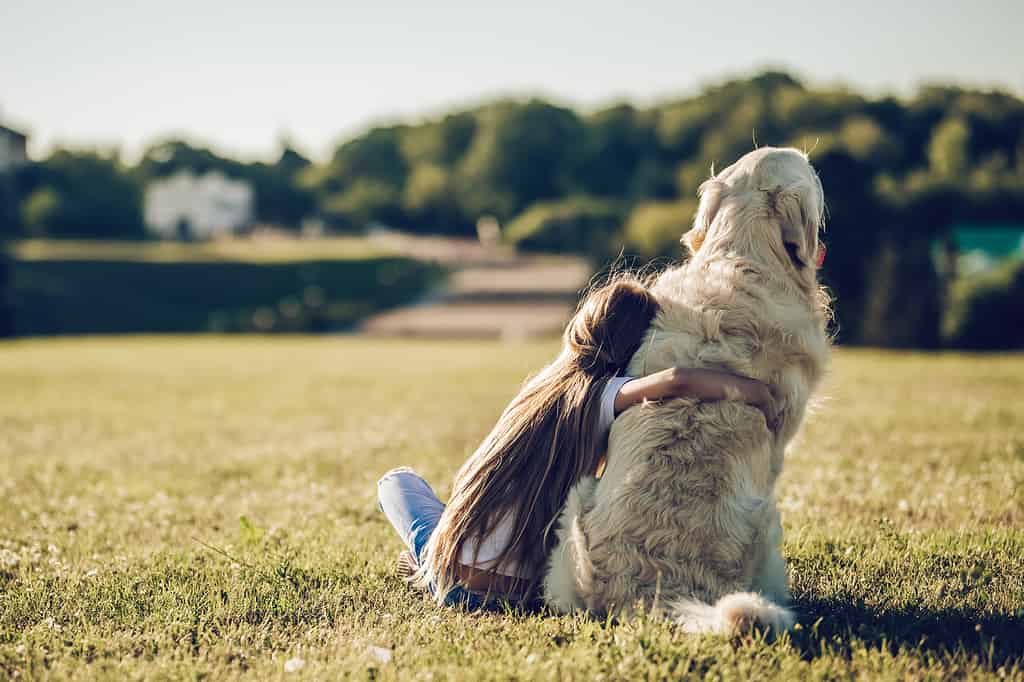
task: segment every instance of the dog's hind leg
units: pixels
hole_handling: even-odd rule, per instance
[[[551,555],[544,581],[544,598],[547,604],[559,612],[566,613],[586,608],[581,588],[586,591],[589,585],[592,571],[586,539],[581,526],[581,517],[591,505],[597,479],[592,477],[582,479],[571,489],[559,519],[557,532],[558,542]]]
[[[773,515],[761,538],[761,545],[758,549],[759,555],[759,563],[755,570],[752,589],[775,603],[785,604],[789,598],[787,566],[781,553],[782,531],[779,514],[777,510],[773,508]]]

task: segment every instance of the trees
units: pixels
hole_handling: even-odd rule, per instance
[[[255,199],[255,214],[258,221],[289,228],[298,228],[304,219],[314,214],[316,209],[314,197],[310,191],[301,185],[299,178],[312,164],[309,160],[285,142],[278,160],[272,164],[256,163],[250,164],[241,171],[241,175],[252,183]]]
[[[785,73],[770,72],[709,86],[693,96],[644,107],[623,103],[585,114],[539,99],[505,99],[413,124],[375,127],[340,143],[326,163],[312,163],[286,144],[274,163],[242,163],[181,140],[167,140],[151,146],[135,168],[125,169],[114,154],[98,152],[59,152],[19,174],[5,212],[22,233],[58,236],[131,236],[139,233],[139,188],[152,179],[185,169],[198,174],[215,171],[253,183],[258,221],[296,227],[307,215],[318,215],[334,228],[359,231],[376,222],[416,232],[471,235],[481,215],[493,215],[510,228],[509,239],[526,247],[574,251],[598,258],[628,250],[644,256],[679,256],[679,237],[691,220],[698,185],[711,173],[758,145],[792,145],[808,151],[824,185],[828,206],[826,239],[830,255],[822,277],[837,295],[839,332],[843,341],[934,345],[945,294],[930,253],[954,221],[1024,224],[1024,101],[1009,94],[940,86],[926,87],[911,98],[869,98],[845,88],[812,88]]]
[[[20,222],[17,212],[17,204],[13,173],[0,173],[0,338],[10,336],[13,332],[12,306],[11,295],[11,264],[7,253],[6,242],[9,237],[14,234]]]
[[[647,160],[656,156],[658,151],[654,117],[627,104],[622,104],[598,112],[585,119],[584,140],[575,174],[575,181],[583,191],[596,196],[622,198],[646,194],[643,184],[644,175],[641,171],[641,166]]]
[[[608,259],[616,256],[611,250],[616,242],[614,237],[621,227],[623,216],[622,206],[617,202],[584,196],[573,196],[565,199],[534,203],[511,223],[506,232],[506,240],[525,250],[548,252],[578,252],[587,255],[599,267]]]
[[[242,177],[245,173],[243,163],[221,156],[206,148],[195,146],[181,139],[168,139],[149,146],[144,152],[142,159],[133,170],[136,177],[144,183],[157,178],[167,177],[183,171],[201,175],[211,172],[219,172],[229,177]]]
[[[34,236],[91,238],[137,238],[143,235],[141,192],[139,185],[113,152],[57,150],[49,157],[27,171],[26,196],[21,202],[21,220],[25,233]]]
[[[944,320],[943,333],[945,342],[952,347],[976,350],[987,349],[1018,349],[1024,347],[1024,260],[1005,264],[992,272],[966,278],[955,283],[951,293],[951,301]]]
[[[381,127],[340,145],[325,168],[312,169],[303,176],[303,184],[316,197],[321,214],[335,226],[346,229],[363,229],[367,223],[377,221],[389,223],[401,217],[401,198],[409,168],[401,149],[401,127]]]
[[[570,110],[533,99],[524,103],[502,102],[486,107],[479,112],[477,125],[473,140],[457,168],[459,202],[470,216],[492,213],[502,220],[510,220],[533,202],[555,198],[568,194],[572,187],[572,179],[584,133],[583,122]]]
[[[690,227],[697,205],[696,199],[685,201],[648,201],[637,204],[630,213],[626,222],[624,239],[629,248],[645,258],[668,257],[678,256],[680,252],[680,238]]]

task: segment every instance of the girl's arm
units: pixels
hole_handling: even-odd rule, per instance
[[[777,420],[777,408],[775,399],[767,385],[759,381],[720,371],[706,369],[674,367],[643,377],[630,380],[621,387],[614,401],[615,416],[629,407],[645,400],[657,400],[669,398],[694,398],[702,401],[739,400],[758,408],[764,413],[770,427]]]

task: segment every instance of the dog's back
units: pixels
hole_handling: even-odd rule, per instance
[[[638,405],[616,419],[609,440],[608,466],[597,484],[585,486],[576,523],[578,558],[586,554],[587,572],[576,577],[576,604],[598,614],[632,608],[637,601],[665,606],[691,597],[708,602],[750,586],[755,570],[756,548],[775,517],[770,498],[775,475],[772,470],[772,437],[761,411],[738,402],[697,403],[688,399]],[[723,316],[715,313],[704,319],[698,309],[683,312],[677,307],[662,314],[674,325],[670,332],[660,320],[653,325],[629,372],[639,375],[674,366],[710,366],[701,356],[715,355],[720,370],[725,355],[732,355],[732,370],[751,369],[752,358],[742,350],[750,346],[749,340],[736,338],[734,348],[727,350],[729,339],[721,337]]]
[[[752,550],[770,519],[769,455],[763,419],[748,413],[757,411],[736,403],[698,405],[680,400],[628,410],[613,430],[608,468],[596,487],[591,505],[582,518],[596,579],[590,586],[581,585],[581,595],[589,610],[599,612],[632,607],[638,599],[651,606],[657,597],[664,604],[691,597],[714,601],[718,596],[743,589],[753,578]],[[729,424],[744,424],[751,428],[731,429]]]

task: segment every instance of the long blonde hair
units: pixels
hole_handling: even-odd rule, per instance
[[[528,576],[527,593],[534,593],[555,540],[552,528],[572,486],[584,475],[595,473],[604,435],[595,433],[602,389],[609,379],[626,368],[659,306],[641,279],[622,272],[603,285],[591,290],[583,299],[564,333],[562,351],[557,359],[524,384],[487,437],[457,473],[450,500],[430,540],[419,578],[424,584],[432,583],[439,602],[457,582],[456,568],[463,545],[474,538],[479,543],[511,514],[513,532],[509,544],[496,560],[491,570],[498,570],[514,560]]]

